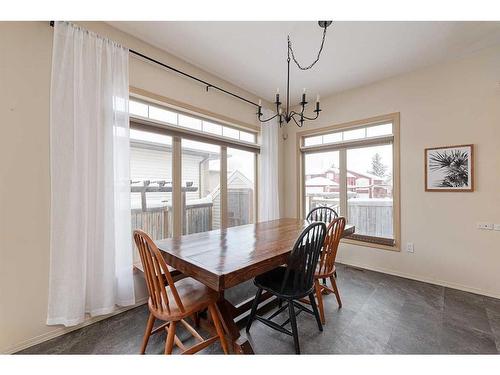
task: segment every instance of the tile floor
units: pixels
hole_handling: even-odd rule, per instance
[[[300,336],[301,352],[306,354],[498,354],[500,350],[500,300],[385,274],[338,265],[338,283],[344,307],[338,310],[334,295],[326,296],[324,300],[327,319],[323,332],[319,332],[313,317],[303,313],[297,317]],[[24,350],[19,354],[136,354],[139,350],[148,314],[147,306],[142,306]],[[257,354],[294,354],[293,338],[275,331],[256,321],[248,337]],[[147,350],[150,354],[163,353],[165,334],[152,335]],[[230,291],[229,300],[241,299],[254,292],[251,282]],[[221,347],[217,344],[206,349],[203,353],[221,353]],[[190,336],[185,332],[180,332],[181,339]]]

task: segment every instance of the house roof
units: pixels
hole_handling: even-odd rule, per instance
[[[323,177],[315,177],[305,181],[306,186],[338,186],[339,184],[327,178]]]
[[[253,188],[254,186],[253,182],[249,179],[242,173],[238,170],[234,170],[228,177],[227,182],[227,187],[234,186],[249,188]],[[214,190],[211,194],[213,201],[220,193],[220,183]]]
[[[352,170],[353,173],[361,176],[369,178],[373,180],[383,180],[383,177],[378,176],[368,172],[361,172]]]

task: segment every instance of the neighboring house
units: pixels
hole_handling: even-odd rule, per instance
[[[172,149],[171,145],[147,141],[131,140],[130,178],[137,185],[141,185],[145,180],[154,181],[166,181],[167,185],[171,184],[172,178]],[[183,186],[190,185],[198,189],[196,191],[186,192],[186,202],[206,197],[212,192],[214,184],[211,187],[210,170],[210,161],[220,158],[220,154],[206,151],[191,149],[183,147],[182,152],[182,182]],[[148,193],[147,198],[148,207],[158,207],[170,204],[173,195],[169,192],[165,193]],[[132,208],[140,208],[140,198],[132,193]]]
[[[383,178],[367,172],[360,172],[349,170],[347,172],[347,187],[348,191],[355,193],[357,197],[376,198],[392,197],[392,185],[389,185]],[[340,178],[339,169],[335,167],[331,167],[324,171],[318,171],[305,175],[305,182],[308,194],[320,193],[339,192],[339,188]]]
[[[196,191],[186,191],[186,206],[194,208],[200,205],[206,206],[211,204],[211,220],[210,229],[220,228],[220,161],[220,157],[218,153],[182,147],[182,185],[196,188]],[[172,149],[171,145],[147,141],[131,140],[131,157],[130,165],[132,186],[142,186],[145,181],[151,181],[151,186],[159,186],[155,181],[166,181],[165,187],[171,186],[172,176]],[[254,183],[238,170],[228,171],[228,222],[230,226],[251,223],[254,219]],[[172,192],[146,192],[147,209],[172,206]],[[132,193],[131,208],[137,210],[141,210],[141,200],[140,193]],[[208,215],[205,211],[204,215]]]
[[[254,222],[254,183],[242,173],[238,170],[228,171],[227,187],[228,185],[228,216],[229,226],[238,225],[242,225]],[[213,228],[220,228],[220,183],[211,194],[213,205]]]
[[[326,177],[318,176],[317,177],[307,178],[305,183],[308,193],[313,193],[334,192],[339,192],[339,184],[331,179]]]

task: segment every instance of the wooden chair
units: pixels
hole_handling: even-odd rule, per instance
[[[254,284],[258,288],[247,324],[246,331],[250,330],[253,320],[256,319],[273,329],[293,337],[296,354],[300,354],[299,340],[296,319],[296,315],[302,310],[315,316],[319,331],[323,330],[318,310],[314,297],[314,276],[326,232],[326,225],[321,222],[315,222],[306,227],[297,240],[288,258],[286,267],[279,267],[258,276],[254,279]],[[266,318],[257,315],[257,308],[263,290],[269,292],[281,301],[287,301],[286,306],[280,306],[270,317]],[[271,320],[287,308],[289,312],[289,317],[282,325]],[[295,301],[307,296],[312,307],[312,311]],[[291,331],[284,327],[291,322]],[[295,308],[299,309],[297,314]]]
[[[171,354],[175,343],[181,350],[183,354],[193,354],[219,340],[224,351],[227,355],[228,350],[216,302],[218,298],[217,293],[194,279],[187,277],[174,283],[172,276],[166,263],[159,250],[150,237],[144,232],[140,230],[134,230],[134,240],[138,248],[145,275],[149,295],[148,306],[150,312],[141,348],[141,354],[145,353],[147,344],[151,335],[165,329],[167,333],[165,348],[165,354]],[[205,340],[185,319],[190,316],[194,316],[195,322],[198,311],[208,309],[215,327],[216,334]],[[175,333],[176,327],[180,322],[199,342],[187,349]],[[153,328],[156,319],[166,322],[153,330]]]
[[[314,277],[315,294],[318,301],[318,306],[320,313],[322,323],[325,324],[325,318],[323,302],[323,292],[335,294],[340,309],[342,307],[342,303],[336,282],[334,276],[336,272],[335,265],[335,261],[340,240],[345,227],[346,222],[344,217],[340,217],[333,220],[328,226],[323,247]],[[331,281],[332,289],[327,287],[326,283],[321,284],[319,279],[328,279]]]
[[[306,219],[310,222],[317,221],[323,222],[327,225],[329,225],[332,220],[338,217],[338,216],[337,212],[333,209],[329,207],[325,206],[321,206],[313,209],[309,212]]]

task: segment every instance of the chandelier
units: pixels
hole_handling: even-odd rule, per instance
[[[316,100],[316,106],[314,110],[315,116],[311,117],[304,115],[305,108],[308,103],[306,99],[306,89],[303,90],[301,102],[301,112],[290,111],[290,101],[289,97],[290,79],[290,63],[291,57],[300,70],[309,70],[318,62],[324,45],[327,29],[332,23],[332,21],[318,21],[319,26],[323,29],[322,41],[316,58],[309,66],[302,66],[295,57],[290,38],[288,34],[287,63],[287,77],[286,100],[286,108],[284,113],[283,110],[280,99],[279,88],[277,88],[275,106],[276,104],[276,113],[272,116],[266,119],[263,118],[262,107],[262,101],[259,100],[258,110],[257,114],[260,122],[267,122],[277,118],[281,127],[284,122],[289,123],[292,119],[298,127],[302,127],[305,120],[315,120],[318,118],[321,111],[320,106],[320,97],[318,93]]]

